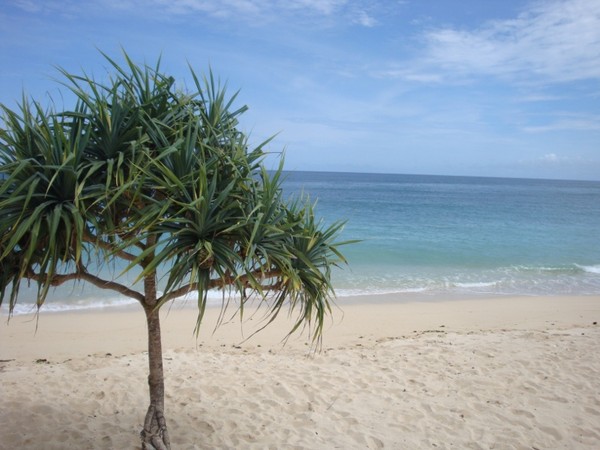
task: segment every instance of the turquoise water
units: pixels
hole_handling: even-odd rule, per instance
[[[600,182],[405,175],[289,172],[284,188],[290,192],[305,192],[318,201],[318,214],[329,220],[348,219],[343,238],[363,240],[345,249],[350,268],[335,273],[335,283],[339,295],[383,293],[404,293],[425,295],[482,294],[532,295],[563,294],[600,294]]]
[[[349,261],[349,267],[334,272],[334,283],[338,296],[397,293],[399,299],[422,299],[434,296],[526,295],[600,295],[600,182],[510,179],[465,177],[307,172],[287,172],[284,191],[291,195],[307,194],[317,202],[317,212],[326,222],[348,220],[341,239],[361,239],[360,243],[347,246],[343,250]],[[43,308],[48,311],[96,308],[135,302],[106,291],[82,284],[56,289]],[[15,313],[31,312],[34,290],[25,290]],[[219,304],[221,294],[215,292],[211,301]]]

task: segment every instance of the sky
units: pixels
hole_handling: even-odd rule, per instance
[[[24,93],[39,101],[69,104],[56,67],[106,78],[108,66],[100,51],[122,62],[122,48],[137,62],[154,65],[161,56],[163,71],[175,76],[180,86],[190,85],[188,63],[200,75],[210,70],[226,84],[231,95],[240,90],[236,102],[250,106],[239,124],[255,144],[277,133],[268,150],[275,156],[284,153],[287,170],[308,170],[600,180],[600,0],[123,0],[0,0],[0,102],[13,109]]]

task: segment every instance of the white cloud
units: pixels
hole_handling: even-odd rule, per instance
[[[560,158],[554,153],[550,153],[542,156],[540,159],[542,162],[557,163],[559,162],[561,158]]]
[[[43,5],[38,2],[31,0],[16,0],[14,4],[17,7],[27,12],[34,13],[41,11],[43,9]]]
[[[108,14],[118,11],[134,12],[139,15],[160,19],[183,18],[193,20],[202,16],[225,20],[232,20],[256,24],[261,24],[280,20],[284,18],[321,18],[337,22],[369,27],[375,26],[378,22],[368,11],[375,3],[371,0],[208,0],[101,0],[91,3],[74,0],[48,0],[41,2],[30,0],[15,0],[14,6],[29,14],[53,14],[63,11],[69,11],[70,15],[89,14],[92,10],[96,15],[104,12]]]
[[[564,100],[565,98],[564,96],[545,94],[541,93],[535,94],[525,94],[515,99],[516,102],[525,103],[549,102]]]
[[[585,159],[578,155],[568,156],[558,154],[553,151],[531,159],[518,160],[518,165],[528,167],[536,167],[540,168],[547,167],[547,168],[585,165],[587,163],[592,164],[598,164],[596,162]]]
[[[519,79],[535,76],[554,82],[562,82],[600,78],[600,2],[596,0],[555,0],[537,2],[515,19],[489,22],[475,30],[463,30],[448,28],[434,30],[426,33],[427,51],[427,62],[447,72],[464,76],[479,75],[497,75]]]
[[[420,72],[416,70],[390,68],[386,70],[377,70],[370,73],[377,78],[399,78],[408,81],[413,81],[423,83],[437,83],[442,82],[444,78],[441,74],[433,72],[428,73],[424,71]]]
[[[271,2],[258,2],[254,0],[222,0],[218,1],[204,0],[103,0],[100,2],[109,10],[117,9],[131,10],[147,16],[151,15],[157,18],[167,18],[171,16],[181,17],[186,16],[192,17],[199,14],[223,19],[241,17],[248,19],[262,15],[267,11]]]
[[[561,179],[588,180],[599,180],[600,166],[600,161],[596,157],[592,157],[581,155],[567,155],[563,153],[555,152],[547,153],[525,159],[516,160],[495,166],[494,169],[502,168],[502,176],[528,177]]]
[[[279,7],[291,9],[306,9],[315,11],[325,15],[331,15],[337,11],[347,3],[347,0],[284,0],[277,3]]]
[[[358,11],[354,20],[355,21],[353,22],[366,27],[373,27],[377,25],[378,21],[367,13],[366,11]]]
[[[529,132],[536,133],[560,131],[585,131],[596,132],[600,131],[600,117],[592,115],[587,116],[583,115],[570,115],[572,116],[567,116],[543,125],[536,125],[524,127],[524,131]]]

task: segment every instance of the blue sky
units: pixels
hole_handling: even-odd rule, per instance
[[[121,46],[137,61],[152,63],[162,54],[163,69],[185,83],[188,62],[201,74],[209,68],[228,83],[231,93],[240,88],[239,101],[250,106],[241,125],[257,141],[279,132],[270,148],[274,153],[286,149],[286,169],[584,179],[600,179],[600,0],[221,0],[0,0],[0,102],[13,107],[24,89],[33,98],[61,100],[54,65],[75,72],[87,71],[101,79],[107,66],[97,49],[119,58]]]

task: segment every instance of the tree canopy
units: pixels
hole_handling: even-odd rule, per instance
[[[191,94],[177,89],[173,78],[160,72],[160,65],[138,67],[126,56],[125,67],[106,57],[117,73],[104,83],[63,71],[65,83],[78,99],[75,109],[59,112],[44,110],[40,104],[24,99],[17,113],[3,106],[5,126],[0,135],[0,170],[4,175],[0,189],[0,265],[0,301],[9,288],[10,310],[17,301],[21,279],[35,280],[38,286],[38,305],[42,305],[50,288],[69,280],[83,280],[145,302],[144,294],[112,280],[104,280],[88,270],[99,254],[107,262],[117,257],[128,262],[127,270],[140,266],[140,281],[163,267],[167,274],[162,293],[156,300],[156,306],[193,290],[197,291],[200,313],[206,307],[207,289],[229,287],[245,299],[251,294],[262,296],[273,291],[273,313],[277,312],[286,299],[301,309],[300,321],[313,318],[319,330],[331,295],[330,266],[344,260],[333,241],[342,224],[325,227],[315,217],[310,203],[284,200],[281,188],[281,167],[272,174],[263,167],[266,141],[251,149],[247,135],[238,130],[238,117],[247,107],[231,110],[237,95],[229,97],[212,75],[203,80],[190,71],[196,88]]]
[[[173,77],[162,73],[159,60],[154,67],[135,64],[125,53],[123,65],[104,55],[114,73],[105,82],[61,70],[65,86],[76,96],[75,107],[60,112],[24,97],[16,111],[1,105],[3,123],[0,132],[0,305],[7,297],[12,314],[23,280],[37,284],[37,306],[42,307],[51,287],[71,281],[88,282],[102,289],[110,289],[140,301],[148,319],[151,403],[144,431],[144,448],[170,448],[162,413],[164,398],[158,310],[163,304],[190,292],[197,292],[199,329],[209,290],[218,287],[238,296],[241,312],[247,300],[254,297],[267,302],[272,321],[286,304],[296,313],[292,331],[307,323],[312,329],[312,337],[318,341],[334,295],[331,279],[331,267],[344,262],[337,240],[343,223],[327,225],[316,219],[312,204],[301,199],[287,200],[282,190],[282,163],[276,171],[268,171],[264,164],[267,141],[253,146],[237,121],[247,107],[235,108],[237,94],[230,96],[212,74],[201,78],[190,68],[193,91],[178,89]],[[136,271],[140,289],[120,281],[119,277],[102,277],[97,271],[99,261],[109,264],[119,259],[125,272]]]

